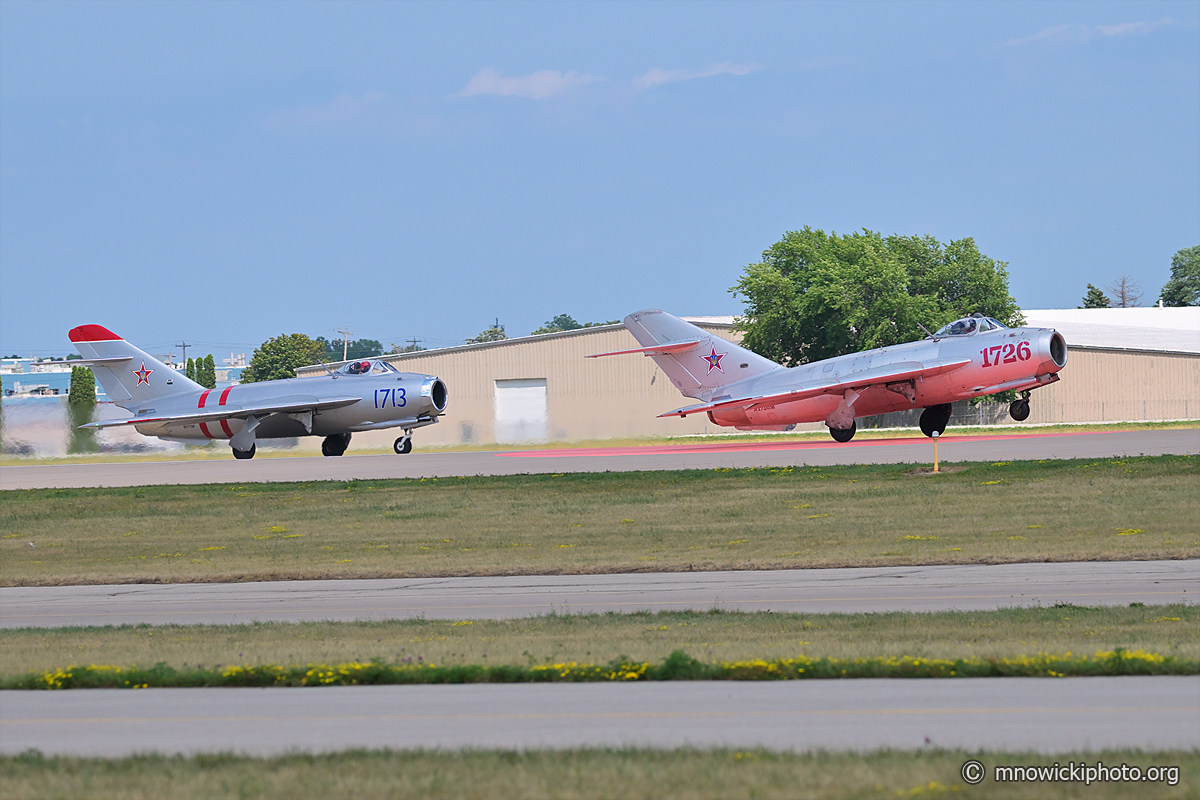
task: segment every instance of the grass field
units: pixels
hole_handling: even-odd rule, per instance
[[[176,668],[201,666],[364,662],[457,664],[528,665],[562,662],[603,663],[622,656],[640,662],[660,662],[677,649],[705,662],[799,657],[849,659],[909,656],[934,659],[1005,658],[1067,652],[1086,654],[1123,648],[1200,662],[1200,607],[1187,605],[1153,606],[1091,608],[1064,606],[969,612],[845,614],[789,614],[766,612],[673,612],[622,614],[551,615],[509,620],[443,621],[414,620],[346,623],[262,623],[246,625],[179,625],[0,630],[0,682],[26,672],[41,672],[74,664],[151,665],[162,661]]]
[[[948,465],[947,472],[934,476],[900,465],[514,476],[447,479],[7,491],[0,506],[0,585],[658,571],[1200,557],[1200,456],[1164,456],[1097,460]]]
[[[552,751],[403,752],[354,751],[325,755],[293,755],[264,759],[224,755],[177,757],[151,755],[120,759],[50,758],[34,754],[0,757],[0,787],[6,800],[85,797],[95,800],[139,798],[206,800],[210,798],[277,798],[326,800],[334,797],[474,799],[508,797],[584,800],[591,798],[724,799],[751,798],[789,800],[910,797],[952,794],[962,797],[1013,798],[1086,798],[1090,800],[1193,797],[1200,780],[1200,752],[1108,751],[1047,756],[1000,752],[975,752],[935,749],[915,752],[883,751],[862,755],[846,753],[779,753],[766,750],[588,750]],[[968,759],[978,759],[990,772],[994,766],[1046,766],[1073,763],[1175,768],[1176,785],[1169,785],[1170,771],[1159,783],[996,783],[990,774],[978,787],[965,784],[959,772]]]

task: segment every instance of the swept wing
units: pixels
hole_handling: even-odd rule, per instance
[[[763,395],[730,399],[684,407],[659,415],[659,417],[683,417],[691,414],[736,407],[749,409],[760,406],[775,405],[797,401],[825,394],[838,394],[848,390],[860,390],[872,385],[932,377],[956,370],[970,364],[970,359],[956,361],[924,362],[900,362],[855,373],[841,380],[814,384],[807,387],[800,386],[789,391]]]
[[[128,419],[95,422],[80,427],[97,428],[125,425],[174,423],[181,424],[207,422],[223,419],[242,418],[278,413],[296,413],[308,411],[320,411],[345,407],[361,401],[360,397],[339,397],[320,399],[314,396],[289,396],[291,397],[273,398],[268,402],[243,406],[225,405],[208,412],[165,415],[146,414]]]

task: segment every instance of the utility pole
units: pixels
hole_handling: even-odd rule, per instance
[[[185,341],[184,341],[175,345],[182,348],[182,361],[186,364],[187,357],[186,356],[186,351],[188,347],[193,345],[191,345]]]
[[[342,330],[338,330],[335,332],[342,334],[344,339],[343,357],[343,361],[347,360],[348,344],[348,338],[352,332],[347,329]]]
[[[413,349],[412,351],[415,352],[419,350],[418,345],[421,340],[420,340],[415,337],[407,341],[409,341]]]

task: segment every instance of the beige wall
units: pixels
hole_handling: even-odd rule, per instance
[[[656,415],[693,402],[679,394],[650,359],[638,354],[587,360],[586,355],[638,347],[637,341],[621,325],[388,357],[399,370],[437,375],[449,386],[449,409],[438,424],[416,431],[416,445],[495,442],[495,380],[546,379],[549,441],[679,435],[732,430],[712,425],[705,417],[658,419]],[[1072,348],[1060,381],[1032,394],[1030,423],[1200,418],[1200,356],[1081,348]],[[398,431],[355,434],[356,446],[388,446]],[[741,338],[723,325],[703,324],[701,328],[734,342]],[[823,430],[823,425],[814,422],[797,428]],[[1005,414],[997,414],[1000,421],[1010,422]]]
[[[1034,391],[1031,397],[1031,414],[1029,422],[1077,422],[1200,419],[1200,355],[1159,353],[1075,347],[1069,349],[1067,366],[1060,372],[1060,382]]]

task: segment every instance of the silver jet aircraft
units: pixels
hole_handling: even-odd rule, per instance
[[[836,441],[846,443],[856,434],[856,418],[923,407],[919,425],[926,437],[945,432],[954,402],[1010,390],[1020,392],[1020,398],[1010,405],[1009,413],[1017,422],[1028,418],[1030,390],[1055,382],[1067,361],[1067,346],[1061,334],[1051,328],[1008,328],[996,320],[979,314],[952,322],[921,341],[880,348],[787,368],[655,308],[632,313],[622,322],[643,347],[588,357],[641,353],[652,358],[684,396],[702,401],[658,416],[673,418],[705,413],[713,424],[744,430],[788,430],[797,423],[823,421]]]
[[[82,427],[134,426],[139,433],[171,440],[227,440],[236,459],[253,458],[257,439],[323,436],[322,453],[326,456],[341,456],[349,445],[351,433],[399,427],[404,434],[395,440],[394,449],[399,455],[412,451],[412,430],[436,423],[448,404],[447,386],[436,376],[400,372],[382,359],[355,360],[326,375],[236,385],[220,389],[207,389],[99,325],[84,325],[70,330],[69,337],[85,360],[70,363],[90,367],[113,403],[135,414],[131,419],[96,422]]]

